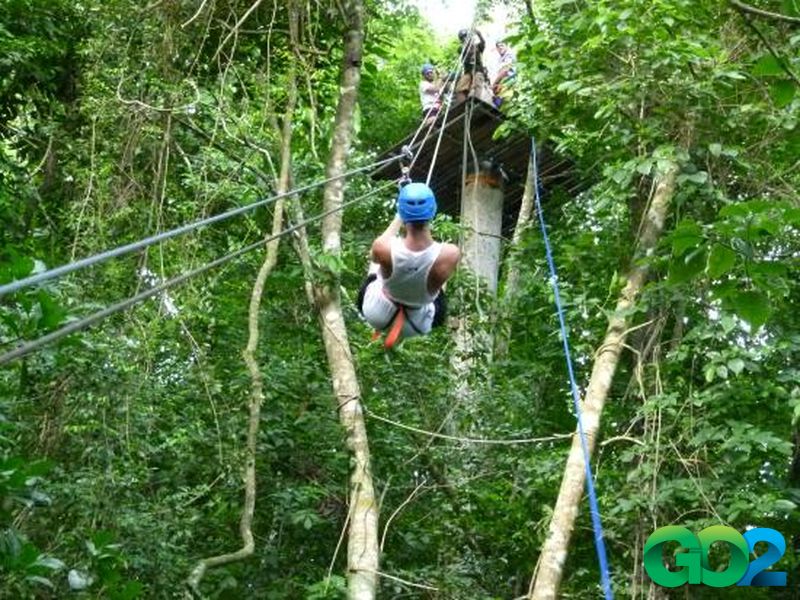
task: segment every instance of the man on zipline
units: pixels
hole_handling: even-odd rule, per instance
[[[424,183],[409,183],[400,190],[397,202],[397,215],[387,229],[372,243],[371,262],[367,278],[359,291],[358,302],[359,310],[370,325],[376,329],[376,339],[380,331],[388,331],[384,346],[391,348],[400,336],[409,337],[428,334],[432,328],[443,324],[446,316],[446,302],[442,287],[456,269],[460,258],[459,248],[453,244],[434,242],[429,224],[436,214],[437,206],[433,191]],[[398,236],[401,226],[405,225],[405,236]]]

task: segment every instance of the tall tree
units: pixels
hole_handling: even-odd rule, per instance
[[[379,554],[378,543],[378,505],[373,485],[370,456],[359,385],[342,310],[338,277],[334,276],[332,281],[314,286],[314,295],[330,370],[339,419],[346,432],[348,447],[353,455],[348,516],[348,597],[354,600],[367,600],[376,596]],[[354,116],[356,107],[364,40],[364,7],[361,0],[346,0],[342,5],[345,27],[343,60],[340,92],[326,174],[329,180],[324,189],[323,208],[327,214],[322,223],[322,251],[337,259],[341,253],[341,207],[343,202],[345,181],[341,176],[345,171],[352,138]]]
[[[653,254],[664,229],[673,199],[678,171],[678,167],[671,163],[658,180],[636,244],[637,253],[626,277],[626,282],[618,300],[602,344],[598,348],[590,380],[582,403],[582,430],[590,459],[596,445],[603,409],[608,397],[630,326],[629,316],[647,280],[649,269],[642,259]],[[546,540],[541,553],[530,596],[531,600],[557,599],[570,542],[586,480],[584,441],[576,431],[573,439]]]

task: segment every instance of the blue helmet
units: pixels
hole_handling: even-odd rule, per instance
[[[428,72],[432,72],[436,69],[435,68],[432,64],[428,63],[424,63],[421,68],[421,72],[423,75]]]
[[[415,222],[426,222],[432,220],[437,211],[437,205],[434,193],[425,183],[409,183],[402,188],[399,194],[397,203],[398,213],[404,223]]]

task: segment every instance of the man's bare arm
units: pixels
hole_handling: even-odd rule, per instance
[[[371,249],[371,260],[380,264],[383,277],[388,278],[391,274],[392,267],[391,260],[391,242],[398,234],[402,225],[402,219],[397,215],[386,229],[373,243]]]
[[[461,258],[461,254],[457,245],[447,243],[443,245],[439,256],[432,267],[428,277],[428,292],[435,293],[441,289],[456,269]]]

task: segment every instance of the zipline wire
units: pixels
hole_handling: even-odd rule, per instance
[[[561,299],[557,272],[548,235],[540,197],[537,152],[535,138],[531,137],[531,160],[533,164],[534,176],[535,201],[543,238],[560,328],[567,369],[569,377],[578,430],[582,448],[585,468],[586,484],[594,535],[594,541],[600,569],[601,582],[606,600],[613,600],[609,568],[600,513],[593,478],[587,439],[584,429],[580,395],[573,366],[563,305]]]
[[[465,55],[466,46],[465,44],[455,62],[454,68],[449,71],[447,76],[444,80],[442,86],[436,95],[434,103],[428,110],[407,147],[411,147],[414,145],[419,134],[423,128],[426,122],[430,117],[433,109],[436,105],[435,102],[441,100],[447,86],[448,80],[453,79],[453,87],[457,82],[459,69]],[[435,124],[436,118],[429,128],[428,132],[429,134],[433,124]],[[423,139],[421,146],[424,146],[425,141]],[[438,112],[436,116],[438,120]]]
[[[38,284],[109,260],[153,245],[211,224],[217,223],[250,211],[256,208],[273,203],[280,199],[311,190],[331,182],[383,166],[402,159],[402,155],[398,155],[331,177],[243,206],[200,220],[124,245],[51,269],[0,286],[0,297],[16,291],[22,288]]]
[[[439,133],[432,157],[431,162],[426,179],[426,185],[430,185],[431,180],[438,156],[444,132],[447,126],[447,118],[452,106],[452,102],[455,91],[455,83],[451,91],[440,128]]]
[[[128,309],[141,302],[179,285],[194,277],[207,272],[266,244],[347,207],[362,201],[394,185],[395,181],[389,181],[373,190],[333,208],[295,224],[278,233],[264,238],[181,275],[174,277],[151,288],[69,324],[39,338],[22,344],[16,348],[0,356],[0,366],[22,357],[68,335],[85,329],[114,314]]]
[[[573,437],[574,433],[560,434],[555,434],[546,437],[532,438],[508,439],[499,439],[464,437],[454,436],[425,430],[404,424],[381,416],[369,410],[365,410],[366,415],[371,418],[404,430],[420,434],[427,435],[428,437],[452,441],[466,444],[487,445],[513,445],[534,444],[564,440]]]
[[[435,147],[426,179],[426,185],[430,185],[431,180],[438,156],[444,132],[447,126],[447,117],[453,104],[453,98],[455,95],[460,73],[462,73],[463,60],[466,55],[467,50],[472,46],[474,35],[474,27],[470,31],[470,41],[465,44],[459,56],[459,64],[456,70],[453,85],[448,99],[446,108]],[[470,84],[470,89],[474,83],[474,73],[473,80]],[[469,101],[468,97],[465,102]]]

